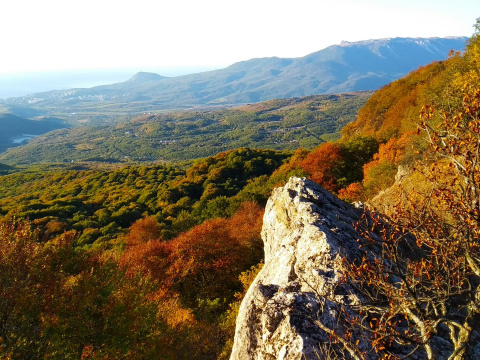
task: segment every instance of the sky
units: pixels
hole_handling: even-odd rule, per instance
[[[396,37],[425,37],[472,36],[476,18],[480,17],[480,0],[221,0],[6,0],[0,2],[0,99],[57,89],[87,87],[124,81],[140,71],[154,72],[166,76],[174,76],[223,68],[236,62],[261,57],[301,57],[341,42]]]
[[[345,40],[352,41],[390,37],[419,37],[470,36],[473,32],[473,25],[480,14],[480,1],[475,0],[274,0],[85,0],[17,0],[0,2],[0,29],[1,39],[0,74],[81,69],[110,69],[131,68],[139,69],[166,68],[222,68],[235,62],[258,57],[300,57]]]

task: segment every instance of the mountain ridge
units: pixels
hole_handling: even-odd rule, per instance
[[[5,100],[1,103],[8,107],[32,107],[46,114],[54,107],[57,112],[69,113],[78,112],[86,113],[97,112],[101,109],[105,112],[136,112],[186,108],[201,106],[216,106],[257,102],[280,98],[370,90],[374,90],[428,63],[446,59],[450,50],[464,50],[467,37],[451,37],[449,38],[401,38],[370,40],[331,46],[300,58],[283,58],[275,57],[257,58],[235,63],[223,69],[172,77],[166,77],[152,73],[138,73],[125,82],[86,88],[51,91]]]

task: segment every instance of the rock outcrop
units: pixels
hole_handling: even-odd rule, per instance
[[[323,352],[322,348],[329,338],[328,329],[335,329],[336,320],[334,303],[351,303],[357,301],[340,281],[343,257],[354,258],[358,256],[358,235],[352,225],[363,212],[345,203],[307,179],[291,178],[284,188],[275,189],[266,206],[262,233],[265,251],[265,264],[249,289],[242,303],[237,320],[235,339],[231,360],[318,359],[317,352]]]

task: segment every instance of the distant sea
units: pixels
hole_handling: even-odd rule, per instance
[[[100,85],[104,85],[126,81],[140,71],[151,72],[164,76],[177,76],[216,69],[217,67],[171,67],[169,68],[108,69],[76,70],[51,71],[39,72],[0,74],[0,98],[16,97],[45,91],[69,89],[74,88],[88,88]]]

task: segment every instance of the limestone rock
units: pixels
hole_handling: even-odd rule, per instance
[[[329,299],[333,299],[337,302],[350,303],[359,300],[352,297],[350,289],[344,289],[340,282],[342,257],[353,258],[358,256],[357,234],[352,224],[358,219],[363,211],[345,203],[307,179],[291,178],[284,188],[275,189],[266,206],[262,235],[265,251],[265,264],[249,289],[241,305],[237,320],[234,346],[230,360],[318,359],[316,353],[321,345],[328,341],[328,334],[317,326],[315,320],[319,320],[330,329],[335,329],[335,307]]]

